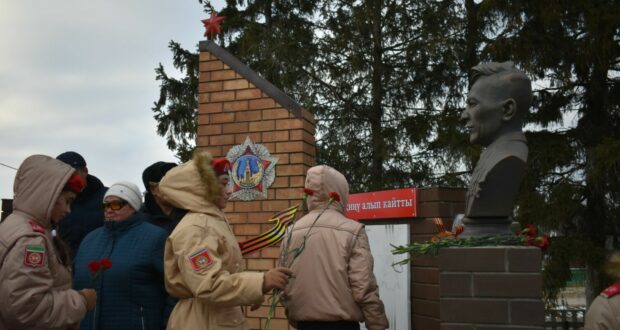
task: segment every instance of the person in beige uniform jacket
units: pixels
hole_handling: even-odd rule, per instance
[[[85,184],[72,167],[48,156],[35,155],[27,158],[18,169],[14,184],[14,212],[0,223],[0,318],[0,330],[31,329],[77,329],[80,321],[85,315],[87,311],[93,308],[96,300],[96,292],[91,289],[76,291],[72,289],[69,249],[63,250],[58,238],[53,238],[50,230],[52,224],[56,225],[70,210],[70,204]]]
[[[221,196],[221,190],[211,164],[213,158],[207,153],[195,153],[193,160],[169,170],[159,183],[160,193],[175,207],[189,210],[166,241],[164,256],[165,286],[170,295],[179,299],[170,317],[167,328],[172,330],[217,329],[248,329],[241,306],[261,303],[264,294],[275,288],[283,289],[288,281],[290,270],[283,268],[272,269],[266,273],[243,271],[243,260],[236,238],[222,210],[217,206]]]
[[[611,330],[620,329],[620,251],[616,251],[611,255],[607,265],[606,271],[616,282],[604,290],[593,302],[587,312],[585,319],[585,330]]]
[[[308,237],[303,251],[291,266],[295,276],[286,289],[286,311],[289,322],[300,330],[311,329],[331,330],[359,329],[359,322],[364,322],[368,330],[383,330],[388,328],[388,322],[373,271],[373,260],[364,226],[360,223],[344,216],[349,193],[349,187],[346,178],[338,171],[328,166],[321,165],[309,168],[305,182],[305,188],[312,191],[312,195],[307,196],[308,213],[294,224],[290,243],[287,244],[286,235],[281,247],[282,253],[290,246],[289,251],[301,246],[304,236]],[[336,192],[340,197],[340,201],[329,203],[329,192]],[[328,207],[316,222],[317,216]]]

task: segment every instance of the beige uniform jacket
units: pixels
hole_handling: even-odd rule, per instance
[[[620,282],[608,288],[595,299],[588,310],[585,320],[585,330],[613,330],[620,329]]]
[[[343,214],[348,198],[348,184],[344,176],[329,166],[315,166],[308,171],[305,186],[315,192],[307,200],[309,213],[297,221],[293,226],[291,240],[285,235],[281,249],[281,257],[286,260],[285,253],[300,246],[306,235],[305,249],[291,265],[295,278],[290,281],[287,290],[286,310],[289,320],[293,325],[299,321],[353,321],[364,322],[368,330],[382,330],[388,328],[388,322],[373,271],[373,260],[364,226],[358,222],[347,218]],[[321,216],[320,214],[328,205],[328,192],[336,192],[340,197],[340,202],[333,202]],[[283,265],[288,265],[288,261],[284,261]]]
[[[166,241],[164,260],[166,290],[171,295],[179,299],[168,321],[168,329],[178,330],[209,329],[248,329],[241,306],[263,302],[263,274],[256,272],[243,272],[243,259],[237,241],[223,213],[213,202],[215,198],[219,198],[219,189],[210,189],[217,184],[214,173],[210,166],[210,159],[203,156],[176,167],[168,172],[159,185],[160,190],[174,206],[189,210]],[[197,164],[202,167],[199,172]]]
[[[86,300],[76,291],[71,289],[72,282],[70,270],[61,264],[55,252],[49,228],[51,211],[65,183],[75,170],[69,166],[48,156],[36,155],[26,159],[17,172],[14,187],[14,212],[0,224],[0,311],[0,330],[31,329],[76,329],[86,312]]]

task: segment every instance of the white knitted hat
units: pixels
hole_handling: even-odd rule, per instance
[[[107,196],[115,196],[122,199],[126,201],[137,211],[141,208],[142,204],[142,195],[139,188],[135,184],[123,181],[112,184],[107,191],[104,196],[104,201]]]

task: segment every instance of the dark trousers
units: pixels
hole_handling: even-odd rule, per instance
[[[360,325],[358,322],[348,321],[333,321],[329,322],[311,321],[297,321],[297,329],[300,330],[360,330]]]

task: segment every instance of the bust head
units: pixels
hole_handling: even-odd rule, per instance
[[[486,147],[504,134],[521,131],[524,118],[531,104],[532,95],[530,79],[521,71],[516,70],[512,62],[505,62],[501,63],[491,62],[480,64],[474,67],[465,109],[461,115],[461,119],[465,124],[470,133],[470,142],[481,145]]]

